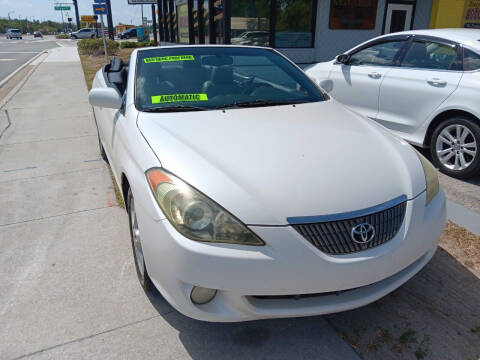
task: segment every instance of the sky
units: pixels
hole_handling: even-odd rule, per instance
[[[60,2],[69,3],[73,2],[70,0],[0,0],[0,17],[8,18],[9,13],[11,18],[24,18],[39,20],[51,20],[61,22],[61,11],[54,11],[54,3]],[[111,0],[112,13],[114,25],[120,22],[127,24],[137,24],[141,23],[141,5],[128,5],[128,0]],[[79,11],[79,15],[92,15],[92,6],[93,0],[78,0]],[[151,20],[151,5],[144,5],[144,16]],[[75,11],[72,4],[68,17],[64,11],[64,18],[72,17],[75,22]]]

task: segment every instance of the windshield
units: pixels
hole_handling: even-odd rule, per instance
[[[10,32],[15,33],[19,33],[21,32],[17,29],[11,29]]]
[[[305,74],[280,55],[269,49],[243,48],[231,46],[219,47],[210,47],[184,47],[142,50],[138,52],[136,75],[136,108],[143,111],[161,111],[204,110],[233,107],[263,106],[321,101],[326,99],[322,93]]]

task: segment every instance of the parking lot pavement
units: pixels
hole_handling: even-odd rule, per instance
[[[95,127],[83,74],[75,47],[59,47],[51,50],[44,62],[39,65],[19,92],[0,112],[0,190],[0,281],[0,359],[120,359],[159,359],[264,358],[287,359],[296,358],[359,359],[323,317],[274,320],[232,324],[215,324],[196,321],[180,315],[158,294],[146,297],[137,281],[131,251],[127,217],[124,210],[117,206],[108,169],[99,157]]]

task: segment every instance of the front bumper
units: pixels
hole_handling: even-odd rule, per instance
[[[185,238],[176,231],[167,220],[155,221],[137,203],[137,215],[142,234],[142,245],[149,275],[161,294],[180,312],[190,317],[207,321],[241,321],[268,318],[305,316],[339,312],[362,306],[379,299],[400,286],[418,272],[434,255],[440,235],[444,227],[446,219],[444,194],[441,190],[434,200],[425,208],[425,192],[408,202],[404,221],[397,235],[386,244],[361,252],[344,255],[327,255],[316,248],[289,226],[250,226],[267,244],[261,247],[196,242]],[[206,305],[194,305],[190,299],[190,291],[194,285],[218,290],[216,297]],[[311,294],[305,298],[294,295]]]

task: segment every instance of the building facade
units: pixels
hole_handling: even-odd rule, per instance
[[[463,26],[466,7],[480,0],[159,0],[158,18],[160,41],[187,44],[235,44],[269,46],[274,47],[298,63],[309,63],[328,60],[359,43],[379,35],[403,30],[450,26]],[[461,13],[458,21],[452,22],[446,21],[452,12]],[[470,16],[478,15],[475,11]]]

